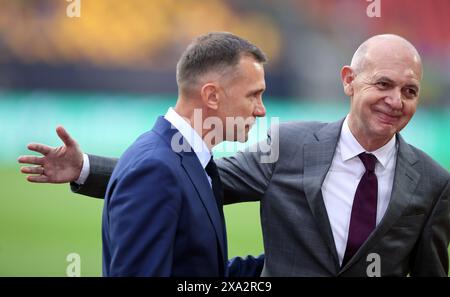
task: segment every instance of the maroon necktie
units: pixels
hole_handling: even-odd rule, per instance
[[[357,251],[375,228],[376,224],[378,182],[375,172],[375,167],[377,160],[373,154],[362,153],[358,155],[364,165],[366,170],[359,183],[354,197],[349,228],[347,244],[342,266],[346,264]]]

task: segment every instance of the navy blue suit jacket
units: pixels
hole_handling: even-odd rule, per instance
[[[227,276],[229,271],[234,276],[257,276],[262,268],[262,257],[255,259],[251,257],[245,260],[238,258],[231,261],[231,269],[227,268],[227,254],[226,231],[218,210],[212,190],[200,161],[175,128],[164,118],[160,117],[151,131],[143,134],[128,149],[122,156],[114,170],[107,187],[102,222],[103,257],[103,275],[111,276]],[[177,152],[171,149],[171,139],[181,139],[184,144],[184,150]]]

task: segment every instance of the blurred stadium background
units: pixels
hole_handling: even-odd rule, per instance
[[[57,124],[63,124],[86,152],[118,157],[136,137],[152,127],[154,120],[176,101],[175,65],[179,56],[189,42],[198,35],[210,31],[229,31],[247,38],[261,47],[270,58],[266,71],[267,90],[265,100],[268,113],[266,123],[273,117],[279,117],[281,121],[294,120],[337,120],[346,115],[349,100],[343,94],[339,78],[340,67],[349,62],[353,52],[362,41],[373,34],[398,33],[414,43],[422,54],[425,70],[419,110],[403,134],[407,140],[425,151],[445,167],[450,168],[450,0],[381,0],[381,18],[368,18],[366,10],[371,3],[364,0],[245,0],[128,0],[81,0],[81,18],[68,18],[65,9],[72,3],[62,0],[0,0],[0,276],[66,276],[67,254],[74,252],[81,256],[81,276],[101,276],[101,221],[102,201],[72,194],[67,185],[41,185],[28,183],[20,173],[16,158],[27,153],[26,143],[33,142],[61,145],[54,131]],[[263,253],[258,203],[226,206],[230,256]],[[218,147],[215,156],[230,154],[241,147],[227,144],[226,149]],[[250,143],[264,136],[265,129],[257,128],[251,132]]]

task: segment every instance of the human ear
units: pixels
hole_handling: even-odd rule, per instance
[[[354,70],[349,66],[344,66],[341,70],[341,79],[343,84],[344,92],[349,97],[353,96],[354,91],[353,84],[354,80],[356,76]]]
[[[201,87],[201,96],[203,103],[203,105],[211,109],[216,110],[218,109],[220,100],[219,89],[218,85],[214,83],[207,83]]]

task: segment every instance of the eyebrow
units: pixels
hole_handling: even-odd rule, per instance
[[[381,77],[374,79],[377,81],[382,81],[387,82],[391,84],[395,84],[395,82],[391,79],[385,76],[381,76]]]
[[[248,96],[254,94],[255,94],[265,91],[265,88],[261,88],[259,89],[250,91],[245,95]]]
[[[384,76],[382,76],[378,78],[377,77],[376,81],[383,81],[394,85],[396,84],[395,81],[394,81],[388,77]],[[420,90],[419,89],[419,86],[417,84],[411,83],[413,84],[407,84],[406,87],[414,89],[416,91]]]

